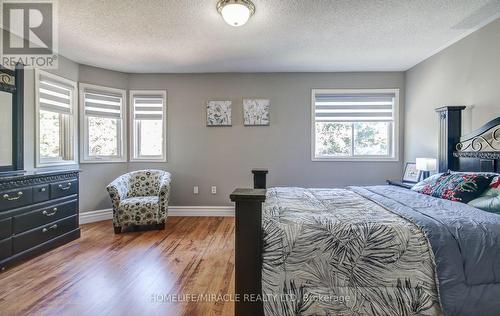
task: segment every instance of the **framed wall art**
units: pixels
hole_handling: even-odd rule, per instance
[[[270,126],[270,100],[262,98],[244,98],[243,101],[243,106],[244,126]]]
[[[232,112],[231,114],[232,101],[226,100],[222,101],[208,101],[206,105],[207,126],[231,126],[232,122],[231,118]]]

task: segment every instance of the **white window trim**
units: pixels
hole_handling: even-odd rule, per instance
[[[399,88],[391,88],[389,89],[312,89],[311,94],[311,160],[321,162],[341,161],[358,162],[395,162],[399,161],[400,122],[400,100],[399,96],[400,90]],[[394,116],[394,126],[392,138],[392,143],[394,155],[393,157],[373,157],[369,156],[331,157],[319,158],[315,156],[316,133],[315,130],[315,95],[318,93],[352,94],[377,93],[394,93],[395,97],[393,114]]]
[[[129,157],[130,162],[167,162],[167,122],[168,118],[167,113],[167,90],[129,90],[129,132],[130,130],[129,139]],[[162,129],[164,137],[163,138],[163,145],[162,156],[160,157],[144,158],[146,157],[135,158],[134,152],[135,148],[134,144],[135,138],[134,110],[133,98],[135,94],[160,94],[163,99],[163,112]]]
[[[34,87],[35,91],[35,168],[41,168],[59,166],[78,165],[78,95],[77,82],[61,77],[39,69],[35,69],[34,73],[35,77],[35,83]],[[72,135],[73,139],[73,160],[53,159],[41,159],[40,154],[40,130],[39,113],[40,109],[39,90],[40,76],[42,75],[73,87],[72,98],[72,112],[71,116],[73,121],[73,131]]]
[[[91,84],[85,83],[79,83],[80,105],[80,124],[81,128],[80,135],[80,163],[106,163],[127,162],[127,127],[128,129],[127,120],[127,94],[126,90]],[[84,89],[92,89],[107,92],[121,94],[122,98],[122,102],[121,115],[122,115],[120,133],[119,149],[120,155],[119,157],[107,156],[93,157],[89,157],[86,155],[88,146],[88,130],[87,117],[85,113]]]

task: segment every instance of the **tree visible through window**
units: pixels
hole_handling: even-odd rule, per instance
[[[83,106],[83,115],[81,123],[83,127],[82,140],[83,145],[82,158],[82,162],[97,161],[101,162],[114,161],[125,161],[126,146],[125,137],[125,101],[126,95],[124,90],[97,86],[86,84],[80,84],[80,90]]]
[[[364,90],[350,91],[324,90],[313,90],[314,129],[313,142],[314,158],[319,159],[354,158],[395,158],[395,119],[397,91],[385,91],[377,92],[372,90],[368,92]]]
[[[118,119],[99,117],[92,117],[88,117],[89,143],[89,156],[114,156],[118,155]]]
[[[36,132],[37,130],[36,166],[40,167],[64,164],[70,164],[77,163],[75,158],[76,148],[76,100],[75,95],[76,83],[66,79],[43,71],[37,70],[35,75],[37,118]]]
[[[61,127],[61,117],[62,115],[58,113],[41,110],[39,112],[39,122],[40,130],[39,134],[40,144],[40,156],[42,159],[49,158],[62,158],[63,154],[62,152],[61,141],[62,132]]]

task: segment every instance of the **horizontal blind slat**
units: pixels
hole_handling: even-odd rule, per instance
[[[162,114],[135,114],[135,117],[133,117],[137,120],[162,120],[163,117]]]
[[[40,99],[44,99],[53,101],[61,104],[61,106],[69,107],[70,105],[70,101],[71,101],[69,97],[65,98],[62,98],[56,95],[47,94],[47,93],[40,91],[39,95]]]
[[[139,111],[156,112],[162,112],[162,107],[135,107],[135,111]]]
[[[41,111],[42,110],[53,112],[55,112],[63,114],[71,114],[71,112],[70,108],[67,108],[55,105],[41,101],[39,103]]]
[[[92,96],[101,97],[107,97],[114,98],[120,100],[122,99],[122,94],[118,93],[110,92],[106,91],[102,91],[93,89],[85,89],[84,93]]]
[[[116,119],[120,119],[122,116],[122,95],[120,94],[110,92],[100,91],[92,89],[85,89],[84,94],[85,114],[88,116],[103,117]]]
[[[141,95],[136,95],[133,97],[134,115],[134,119],[139,120],[163,120],[163,111],[164,101],[162,95],[146,94]]]
[[[71,114],[72,110],[71,105],[71,96],[73,89],[73,87],[43,75],[40,75],[38,90],[38,100],[41,111],[42,110],[54,112],[62,114]]]
[[[153,98],[146,98],[143,97],[139,98],[134,98],[134,104],[150,104],[163,105],[163,99]]]
[[[85,101],[85,107],[87,108],[89,107],[106,110],[111,110],[115,111],[120,112],[121,108],[121,106],[120,105],[104,104],[92,102]]]
[[[315,101],[320,102],[357,102],[361,101],[368,102],[392,102],[393,98],[395,97],[394,94],[349,94],[345,95],[341,94],[316,94]]]
[[[66,95],[69,97],[72,90],[72,88],[70,89],[63,87],[65,86],[60,86],[57,82],[47,81],[40,81],[39,85],[39,89],[45,89],[59,94]]]
[[[62,89],[64,89],[70,91],[74,90],[75,87],[72,85],[62,80],[58,80],[58,79],[51,76],[48,76],[44,74],[40,74],[39,80],[40,78],[40,83],[44,83],[53,84]]]
[[[318,117],[358,117],[360,118],[365,117],[369,118],[374,117],[381,117],[389,119],[392,119],[392,112],[388,113],[383,112],[379,113],[375,112],[350,112],[348,113],[316,113],[315,116]]]
[[[316,104],[316,109],[319,110],[344,110],[342,109],[349,110],[392,110],[392,102],[391,104],[383,105],[363,105],[357,104],[335,105],[328,105]]]
[[[379,118],[375,117],[369,118],[349,117],[341,117],[337,118],[327,117],[319,117],[321,118],[316,118],[315,122],[317,123],[324,122],[331,122],[340,123],[345,122],[343,123],[362,122],[387,122],[389,123],[394,121],[391,119],[389,120],[385,118]]]
[[[390,93],[372,93],[350,94],[339,94],[326,93],[315,95],[315,120],[318,122],[350,122],[373,121],[387,121],[389,122],[394,120],[394,103],[395,95]]]
[[[85,110],[85,114],[88,116],[103,117],[120,119],[121,117],[121,113],[109,112],[98,111],[92,110]]]

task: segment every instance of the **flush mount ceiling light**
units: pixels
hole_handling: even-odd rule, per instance
[[[247,23],[248,19],[255,13],[255,5],[251,1],[247,0],[219,0],[217,4],[217,10],[222,16],[226,23],[232,26],[241,26]]]

